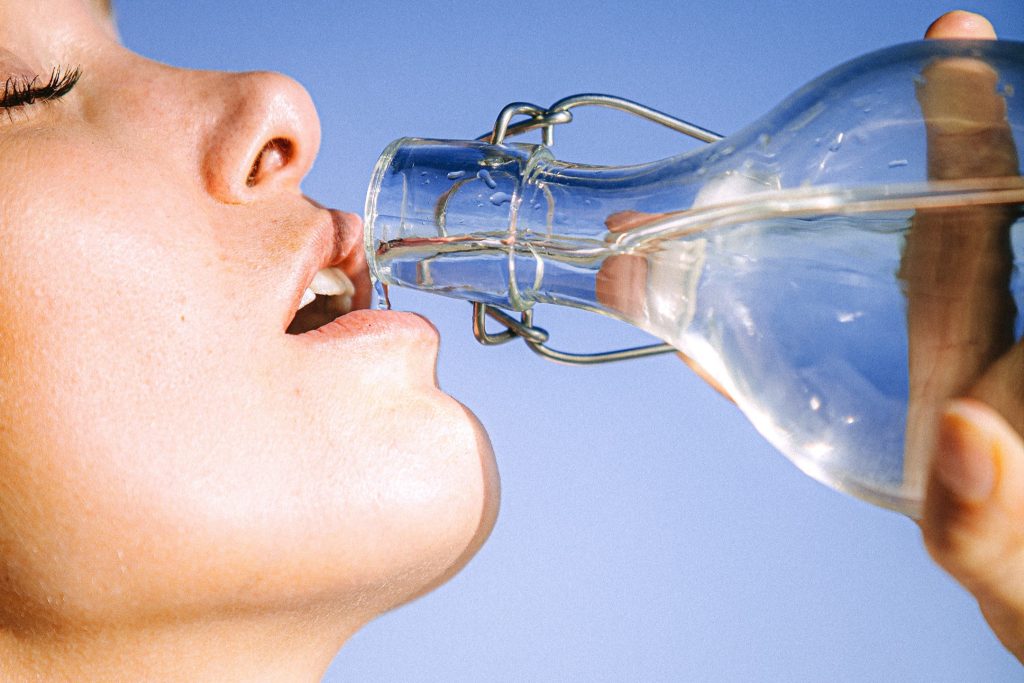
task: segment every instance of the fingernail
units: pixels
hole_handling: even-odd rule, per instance
[[[996,479],[996,472],[993,458],[994,443],[984,426],[984,418],[977,409],[964,402],[954,401],[947,408],[942,417],[937,450],[936,474],[949,491],[965,502],[981,503],[992,494]]]

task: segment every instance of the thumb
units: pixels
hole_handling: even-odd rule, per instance
[[[999,414],[985,404],[972,400],[958,400],[950,403],[942,417],[938,442],[930,478],[921,525],[926,546],[934,559],[977,598],[983,613],[996,634],[1007,648],[1024,662],[1024,441]]]
[[[986,18],[978,14],[961,10],[954,10],[943,15],[930,25],[924,37],[931,39],[996,39],[996,34],[993,26]]]

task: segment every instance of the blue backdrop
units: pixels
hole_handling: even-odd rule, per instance
[[[464,572],[440,590],[375,622],[353,638],[329,671],[330,681],[708,680],[721,681],[1020,681],[1024,673],[990,633],[971,598],[928,560],[913,522],[830,491],[803,475],[763,441],[741,415],[672,357],[590,369],[553,366],[517,345],[485,350],[471,339],[468,304],[395,291],[394,304],[428,314],[444,335],[439,373],[442,386],[477,412],[491,433],[503,479],[502,515],[489,543]],[[514,99],[545,103],[579,91],[608,92],[630,97],[725,133],[739,129],[811,78],[846,59],[886,45],[918,38],[932,19],[950,7],[942,2],[788,0],[784,3],[718,2],[402,2],[123,0],[118,8],[124,42],[147,56],[179,65],[230,70],[273,69],[293,75],[311,91],[325,127],[321,156],[304,189],[325,203],[360,212],[372,164],[385,144],[398,136],[469,137],[488,129],[501,105]],[[557,137],[562,157],[614,163],[660,158],[687,147],[681,138],[620,114],[585,111]],[[541,310],[539,314],[561,346],[587,349],[645,340],[621,324],[571,312]],[[990,17],[1004,36],[1024,40],[1024,3],[1007,0],[970,4]]]

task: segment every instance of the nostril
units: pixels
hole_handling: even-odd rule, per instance
[[[293,155],[293,145],[290,140],[283,138],[273,138],[265,144],[258,154],[251,167],[246,182],[247,187],[254,187],[265,177],[274,173],[288,165]]]

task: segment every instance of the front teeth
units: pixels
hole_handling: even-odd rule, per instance
[[[315,300],[317,295],[339,297],[338,303],[348,311],[351,307],[351,301],[355,291],[354,285],[345,273],[338,268],[328,267],[318,271],[310,284],[304,291],[301,298],[299,308],[304,307]]]

